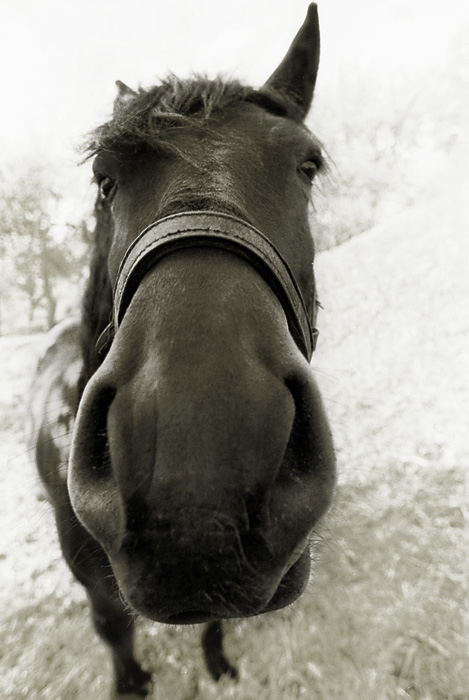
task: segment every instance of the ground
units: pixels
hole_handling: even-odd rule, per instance
[[[467,185],[453,178],[444,191],[334,250],[318,255],[317,272],[322,304],[318,353],[313,360],[331,420],[339,457],[340,479],[335,503],[321,530],[322,554],[306,594],[289,609],[260,618],[227,624],[226,651],[240,671],[240,681],[213,683],[203,665],[198,628],[169,628],[141,622],[136,650],[145,667],[153,670],[158,679],[151,700],[398,700],[465,700],[469,699],[468,648],[468,470],[467,419],[469,415],[468,367],[468,220],[463,217]],[[51,515],[30,462],[22,428],[28,384],[41,339],[37,336],[0,338],[0,356],[4,388],[0,396],[1,458],[0,566],[2,574],[0,597],[2,638],[0,696],[6,700],[102,700],[109,695],[110,663],[107,653],[90,626],[85,595],[62,562]]]

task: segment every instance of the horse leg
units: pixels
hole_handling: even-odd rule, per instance
[[[150,686],[151,673],[144,671],[134,657],[133,648],[134,617],[121,598],[117,583],[112,573],[108,559],[101,547],[89,534],[78,521],[69,502],[63,503],[56,510],[56,518],[62,550],[68,565],[77,580],[86,588],[91,606],[92,620],[99,636],[110,648],[113,660],[115,688],[113,698],[120,700],[140,700],[146,697]]]
[[[115,677],[115,698],[119,700],[140,700],[147,697],[151,679],[151,673],[144,671],[134,657],[133,652],[133,639],[134,625],[132,615],[125,607],[119,597],[110,596],[89,588],[88,593],[92,609],[92,618],[96,631],[101,638],[110,648],[113,660]]]
[[[235,667],[226,658],[223,647],[223,630],[221,620],[208,623],[202,637],[202,645],[205,661],[210,674],[214,680],[219,680],[222,675],[226,675],[231,678],[238,679],[238,673]]]

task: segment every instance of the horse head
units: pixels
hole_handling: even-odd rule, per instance
[[[74,510],[85,527],[105,549],[123,595],[132,608],[150,618],[169,623],[191,623],[220,618],[250,616],[288,605],[301,593],[309,577],[311,532],[330,504],[335,479],[335,461],[331,435],[310,362],[315,340],[316,294],[313,270],[314,248],[308,207],[313,179],[322,165],[321,146],[303,123],[312,101],[319,60],[319,33],[316,6],[311,6],[306,20],[279,67],[260,90],[218,80],[170,78],[152,89],[134,91],[119,82],[113,118],[94,132],[90,144],[99,191],[97,207],[106,224],[108,245],[95,267],[114,289],[112,326],[107,329],[79,407],[71,455],[68,486]],[[94,338],[104,330],[104,320],[95,314]]]

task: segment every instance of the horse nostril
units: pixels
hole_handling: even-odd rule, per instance
[[[118,551],[124,534],[125,521],[114,472],[111,463],[107,426],[109,409],[115,397],[116,391],[113,387],[95,377],[88,385],[85,391],[78,411],[74,437],[70,457],[68,480],[68,490],[73,508],[79,520],[85,528],[109,553]]]
[[[111,404],[115,397],[117,391],[111,386],[101,386],[96,388],[95,394],[85,398],[80,408],[82,420],[78,426],[79,430],[77,437],[80,442],[81,452],[88,457],[81,460],[81,465],[88,468],[88,476],[100,481],[109,477],[112,471],[109,447],[107,424],[107,418]]]
[[[284,459],[284,467],[288,467],[290,473],[286,474],[282,469],[278,477],[298,477],[302,475],[311,474],[314,469],[314,461],[310,456],[315,453],[314,448],[316,434],[320,434],[316,424],[322,426],[322,411],[317,399],[318,392],[310,378],[295,376],[287,380],[286,384],[293,398],[295,409],[295,413],[291,432]]]
[[[291,431],[282,466],[277,476],[277,509],[283,512],[288,511],[287,505],[289,498],[294,504],[298,514],[304,508],[305,518],[313,525],[328,508],[333,494],[336,478],[336,464],[334,446],[320,394],[312,373],[301,372],[288,379],[287,384],[295,403],[295,414]]]

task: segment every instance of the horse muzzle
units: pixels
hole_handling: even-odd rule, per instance
[[[229,251],[197,246],[166,256],[143,276],[128,302],[107,356],[86,387],[78,413],[69,472],[69,491],[74,509],[84,526],[106,551],[124,597],[138,612],[158,621],[181,623],[253,615],[290,604],[301,592],[309,576],[309,535],[330,504],[335,480],[335,458],[329,427],[309,363],[292,334],[283,306],[270,286],[248,261]]]

